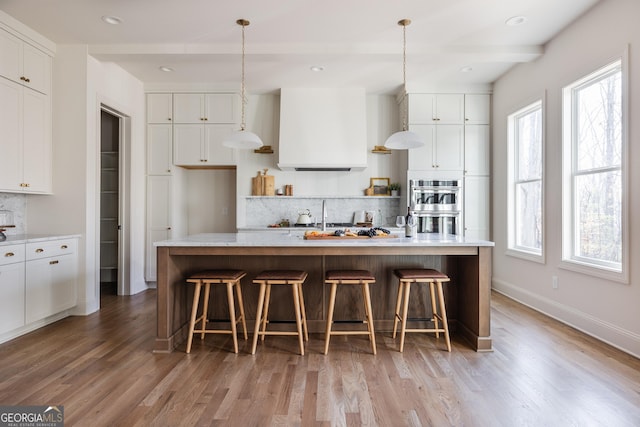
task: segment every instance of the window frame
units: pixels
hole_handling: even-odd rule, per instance
[[[628,105],[628,46],[622,54],[601,62],[604,64],[585,74],[562,88],[562,151],[563,155],[562,168],[562,256],[560,267],[565,269],[622,283],[628,284],[629,280],[628,183],[628,128],[629,124]],[[616,170],[620,170],[621,184],[621,260],[619,269],[614,267],[612,263],[602,262],[592,262],[587,258],[575,255],[576,210],[574,185],[576,176],[586,176],[585,172],[577,169],[577,158],[576,142],[574,136],[576,132],[574,119],[575,105],[575,98],[573,94],[575,90],[586,87],[588,83],[600,80],[607,74],[616,69],[620,69],[621,85],[621,159],[619,167],[598,167],[591,169],[593,174]]]
[[[508,159],[507,164],[508,170],[507,213],[508,219],[507,242],[506,254],[515,257],[539,263],[544,264],[546,259],[545,190],[546,185],[545,176],[545,127],[546,118],[545,109],[546,93],[506,116],[508,132],[507,139],[508,143],[507,152]],[[523,246],[518,246],[516,242],[516,233],[517,215],[516,206],[518,183],[525,183],[516,178],[518,173],[517,158],[520,147],[517,131],[517,123],[518,119],[539,109],[541,116],[540,130],[541,158],[541,169],[540,173],[541,197],[540,205],[541,213],[541,247],[539,253]],[[526,182],[533,182],[531,179]]]

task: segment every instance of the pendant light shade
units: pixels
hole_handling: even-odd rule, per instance
[[[403,113],[402,122],[402,131],[397,132],[388,137],[383,146],[388,149],[409,149],[424,146],[424,143],[417,134],[408,130],[406,109],[402,109]],[[406,93],[406,27],[412,22],[408,19],[402,19],[397,24],[403,27],[403,89]]]
[[[254,133],[245,130],[245,106],[246,102],[245,89],[245,27],[251,24],[249,21],[244,19],[239,19],[235,22],[242,27],[242,61],[241,84],[241,111],[242,113],[240,130],[235,132],[230,135],[223,141],[223,145],[230,148],[247,149],[257,149],[263,146],[263,143],[259,136]]]
[[[420,147],[424,145],[424,143],[416,133],[406,130],[395,133],[388,137],[384,144],[385,148],[392,149],[408,149]]]

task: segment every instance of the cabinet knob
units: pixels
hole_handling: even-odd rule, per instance
[[[52,265],[58,264],[60,262],[57,260],[52,260],[54,261],[50,261],[49,264]]]
[[[206,119],[202,117],[201,116],[200,120],[203,121]]]
[[[167,172],[170,173],[171,171],[172,170],[168,169]]]
[[[469,118],[465,118],[465,121],[469,121]]]
[[[6,254],[5,252],[5,257],[12,257],[16,255],[12,252],[7,252]]]
[[[68,249],[68,246],[67,245],[63,245],[62,244],[61,249]]]
[[[171,121],[172,119],[170,117],[166,120]]]
[[[171,230],[172,228],[171,227],[167,227],[167,230]]]
[[[40,248],[39,248],[35,250],[36,253],[40,253],[44,252],[44,249]]]

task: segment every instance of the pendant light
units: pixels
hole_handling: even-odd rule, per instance
[[[245,87],[245,27],[251,24],[249,21],[244,19],[239,19],[235,22],[242,27],[242,51],[241,86],[241,126],[239,131],[233,133],[223,141],[223,145],[230,148],[249,149],[257,149],[263,146],[263,143],[259,136],[254,133],[245,130],[246,123],[245,120],[245,106],[246,102]]]
[[[388,149],[407,149],[416,148],[424,145],[424,143],[416,133],[407,130],[407,113],[406,109],[402,109],[402,131],[397,132],[388,137],[383,146]],[[406,28],[412,21],[408,19],[402,19],[397,24],[403,27],[403,89],[406,95]]]

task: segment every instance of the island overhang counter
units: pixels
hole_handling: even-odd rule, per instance
[[[185,283],[185,277],[196,271],[217,268],[237,268],[248,272],[243,282],[244,305],[249,324],[253,323],[257,302],[257,287],[250,282],[262,269],[301,269],[309,273],[303,289],[310,332],[324,332],[328,288],[324,283],[324,272],[331,269],[367,269],[377,277],[371,293],[376,332],[384,333],[392,329],[398,282],[393,275],[393,268],[435,268],[450,276],[451,282],[446,285],[445,296],[450,325],[455,334],[462,336],[476,351],[491,351],[490,323],[491,254],[493,242],[469,239],[460,236],[422,233],[412,238],[401,236],[382,238],[305,240],[301,232],[284,231],[280,233],[207,233],[154,243],[157,249],[157,330],[154,352],[170,352],[186,339],[192,288]],[[351,320],[360,318],[362,309],[355,299],[347,295],[336,303],[336,319]],[[421,318],[425,317],[425,310],[429,310],[424,289],[415,288],[411,292],[412,308]],[[270,310],[270,318],[292,319],[293,315],[287,312],[290,304],[274,304]],[[210,313],[213,318],[225,318],[225,299],[213,297]]]

